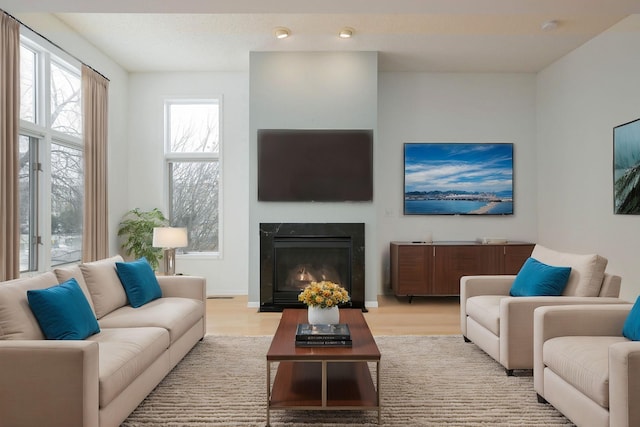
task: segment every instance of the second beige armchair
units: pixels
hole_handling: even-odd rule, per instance
[[[524,369],[529,370],[533,369],[533,314],[537,307],[553,305],[597,304],[610,304],[629,303],[618,298],[622,277],[604,273],[608,260],[596,254],[586,255],[559,252],[536,244],[531,257],[545,264],[553,266],[571,267],[571,272],[562,296],[510,296],[510,291],[516,276],[466,276],[461,278],[460,289],[460,302],[461,330],[465,341],[471,341],[505,367],[507,375],[513,375],[514,370]]]
[[[542,307],[536,310],[534,316],[534,330],[534,387],[540,402],[547,401],[578,426],[601,427],[625,427],[640,426],[640,341],[631,341],[623,336],[623,327],[632,308],[632,304],[616,305],[603,305]]]

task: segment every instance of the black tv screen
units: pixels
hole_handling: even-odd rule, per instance
[[[371,201],[373,197],[373,130],[292,130],[260,129],[257,136],[258,150],[258,201]]]

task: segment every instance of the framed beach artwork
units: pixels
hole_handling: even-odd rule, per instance
[[[514,211],[513,200],[513,144],[509,143],[404,143],[404,215],[512,215]]]
[[[640,118],[633,121],[617,126],[613,129],[614,155],[613,163],[614,183],[614,214],[640,214]]]

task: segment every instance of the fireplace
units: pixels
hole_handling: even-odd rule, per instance
[[[280,311],[288,307],[305,307],[297,299],[299,293],[309,282],[326,280],[341,284],[349,292],[351,299],[347,306],[365,309],[364,304],[364,224],[360,223],[261,223],[260,228],[260,311]]]

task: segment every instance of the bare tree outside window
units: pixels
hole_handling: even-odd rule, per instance
[[[169,183],[169,215],[172,226],[187,227],[189,235],[189,245],[184,252],[219,252],[219,188],[220,174],[219,151],[219,102],[215,100],[190,102],[180,101],[167,102],[167,159]]]
[[[80,76],[70,72],[57,63],[51,62],[51,117],[52,129],[74,136],[81,137],[82,133],[81,92],[81,83]]]
[[[177,104],[170,104],[170,147],[169,151],[172,153],[217,153],[219,150],[219,107],[217,103],[213,104],[209,103],[195,104]]]
[[[36,54],[31,50],[21,45],[20,50],[20,86],[21,90],[20,97],[20,119],[34,123],[36,120],[36,94],[35,90],[36,70]]]
[[[203,161],[195,162],[173,162],[169,163],[172,194],[171,201],[171,220],[173,225],[187,228],[189,235],[189,251],[200,252],[218,252],[218,212],[217,208],[218,192],[218,162]]]
[[[54,143],[51,149],[51,238],[52,242],[51,253],[51,262],[52,266],[81,260],[83,212],[83,154],[81,150]]]

